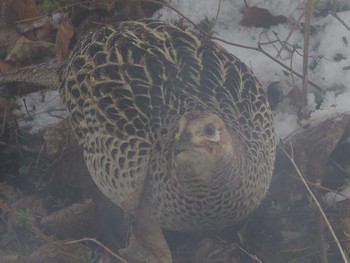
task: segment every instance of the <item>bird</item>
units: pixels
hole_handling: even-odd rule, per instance
[[[123,208],[133,196],[140,185],[146,185],[143,197],[148,200],[161,227],[167,229],[181,231],[197,231],[218,229],[233,225],[247,218],[259,205],[267,194],[273,172],[276,151],[274,122],[265,91],[249,67],[217,43],[200,33],[178,27],[167,22],[151,19],[127,21],[105,26],[88,34],[79,41],[66,62],[58,67],[47,67],[51,72],[40,78],[28,71],[33,81],[39,83],[49,83],[58,88],[62,102],[66,105],[74,132],[84,151],[84,158],[88,169],[96,185],[112,202]]]

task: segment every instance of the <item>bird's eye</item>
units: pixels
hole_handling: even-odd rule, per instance
[[[216,133],[216,128],[213,124],[209,124],[205,127],[204,131],[205,135],[211,137],[215,135]]]

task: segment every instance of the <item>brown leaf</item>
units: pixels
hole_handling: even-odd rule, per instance
[[[285,205],[300,199],[305,195],[306,190],[290,161],[283,152],[281,148],[282,146],[288,153],[292,144],[293,150],[293,156],[298,168],[309,182],[314,183],[321,183],[329,170],[327,165],[331,154],[335,149],[350,133],[350,114],[344,113],[342,114],[336,114],[325,119],[312,123],[306,128],[302,127],[283,141],[283,145],[281,145],[277,152],[275,170],[275,176],[269,191],[273,199],[280,203]]]
[[[74,191],[76,194],[82,192],[81,194],[94,189],[97,188],[88,172],[81,148],[77,145],[72,145],[71,147],[67,148],[53,164],[49,166],[48,174],[52,174],[52,178],[48,185],[48,190],[53,197],[58,199],[62,199],[67,198],[67,196],[70,191]],[[66,191],[62,191],[63,188]]]
[[[337,114],[326,119],[318,123],[312,124],[307,128],[300,130],[286,139],[284,143],[288,149],[288,144],[292,142],[295,160],[300,170],[304,172],[309,180],[313,182],[322,181],[325,175],[327,163],[330,155],[339,143],[341,139],[349,135],[350,127],[350,114],[345,113],[341,114]]]
[[[136,212],[136,221],[135,225],[131,228],[128,245],[126,250],[125,255],[130,262],[155,263],[170,263],[172,262],[170,250],[167,244],[157,220],[155,217],[151,204],[147,200],[147,198],[141,198],[139,206]]]
[[[349,255],[350,251],[350,218],[348,217],[344,217],[340,220],[339,229],[340,227],[339,231],[340,237],[343,242],[342,244],[348,255]]]
[[[118,2],[122,2],[119,0],[95,0],[93,1],[94,7],[106,10],[107,12],[111,12],[115,9]]]
[[[283,99],[283,89],[281,84],[279,81],[275,81],[271,83],[270,83],[266,89],[267,91],[267,95],[271,110],[274,110],[277,106]]]
[[[123,202],[124,213],[127,216],[135,210],[136,219],[129,232],[130,233],[127,248],[125,252],[125,255],[130,262],[155,263],[171,263],[172,261],[171,253],[160,227],[159,223],[153,211],[152,206],[149,201],[144,195],[146,195],[148,190],[147,185],[148,181],[147,178],[139,183],[135,191]]]
[[[51,56],[54,52],[54,45],[50,43],[43,41],[31,41],[24,37],[20,37],[13,48],[6,58],[5,60],[12,63],[19,63],[36,60],[41,59],[46,56]]]
[[[22,21],[16,23],[16,29],[23,35],[29,39],[32,40],[53,41],[55,37],[55,33],[56,31],[53,25],[53,20],[52,16],[47,16],[43,17],[38,17],[34,19]]]
[[[0,50],[1,50],[7,54],[12,50],[14,46],[17,41],[21,36],[14,28],[7,29],[3,28],[0,31]]]
[[[43,134],[43,138],[45,141],[45,152],[51,157],[56,157],[60,155],[63,151],[73,144],[77,144],[78,143],[74,134],[73,131],[72,127],[68,118],[61,122],[56,125],[48,127],[44,132]]]
[[[199,243],[195,251],[194,259],[194,263],[200,263],[231,262],[235,262],[233,263],[244,262],[237,259],[238,255],[234,255],[240,251],[237,244],[227,244],[224,240],[217,238],[203,238]]]
[[[11,140],[16,138],[15,131],[14,131],[17,126],[18,120],[17,122],[17,117],[13,112],[16,108],[18,106],[14,99],[12,99],[0,98],[0,120],[1,126],[0,133],[0,141],[1,141],[5,138],[1,138],[4,134],[6,134],[10,135],[4,143],[4,145],[9,146],[10,142],[11,142],[13,141]],[[7,152],[8,153],[15,149],[11,148],[13,147],[5,147],[1,149],[3,153]],[[7,149],[10,148],[12,149]]]
[[[136,20],[145,18],[150,17],[154,14],[155,11],[159,9],[163,5],[159,4],[156,4],[152,3],[144,2],[141,0],[138,1],[126,1],[125,0],[124,5],[121,9],[120,13],[125,17],[128,19]],[[162,0],[158,1],[160,2],[160,3],[164,1]],[[120,1],[118,2],[122,2],[124,1]]]
[[[241,23],[242,26],[246,26],[249,27],[253,26],[257,27],[268,28],[271,26],[283,23],[285,23],[289,20],[286,17],[281,15],[277,16],[273,16],[267,9],[256,7],[247,7],[243,13],[243,17]]]
[[[95,230],[96,230],[95,226],[96,218],[95,205],[92,200],[86,200],[80,203],[76,203],[67,207],[61,209],[46,216],[41,219],[40,223],[43,227],[52,232],[57,234],[60,238],[80,238],[88,236],[95,236],[96,234]]]
[[[292,105],[296,107],[296,108],[301,109],[303,107],[305,99],[301,90],[298,86],[294,86],[289,92],[286,97],[290,99],[291,106]]]
[[[12,25],[13,25],[14,22],[21,20],[33,18],[39,16],[39,12],[37,8],[35,0],[4,0],[1,4],[1,23],[8,27]]]
[[[43,245],[32,253],[26,260],[25,262],[30,263],[58,263],[56,262],[65,263],[71,263],[82,262],[84,255],[86,256],[91,254],[91,249],[88,247],[80,243],[65,245],[59,242],[49,243]]]
[[[1,61],[0,62],[0,71],[1,73],[8,72],[14,70],[13,66],[11,64]]]
[[[16,189],[12,186],[6,183],[0,183],[0,198],[6,203],[10,205],[12,204],[21,198],[22,194]]]
[[[46,200],[41,197],[34,195],[26,195],[21,198],[15,202],[13,203],[11,207],[15,210],[22,210],[29,211],[31,215],[38,216],[43,216],[47,214],[47,200]]]
[[[134,19],[136,20],[144,18],[146,18],[146,13],[144,9],[142,7],[140,1],[131,1],[123,8],[122,13],[124,15],[128,18]]]
[[[57,33],[56,40],[56,58],[59,63],[62,62],[68,58],[69,54],[69,47],[72,39],[74,35],[74,27],[70,21],[68,20],[64,20],[61,24]]]

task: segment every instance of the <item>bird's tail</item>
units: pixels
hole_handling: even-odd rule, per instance
[[[62,66],[54,63],[45,63],[37,65],[21,68],[12,72],[4,73],[0,74],[0,84],[11,83],[26,83],[43,86],[47,87],[51,89],[58,89],[59,85],[58,70]]]

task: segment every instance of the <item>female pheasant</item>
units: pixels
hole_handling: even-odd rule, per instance
[[[275,156],[275,134],[271,112],[263,90],[251,71],[244,63],[217,44],[203,36],[157,20],[143,20],[135,22],[123,22],[103,28],[89,34],[81,40],[66,63],[53,73],[54,84],[59,87],[60,95],[69,112],[70,119],[76,135],[83,148],[87,166],[96,184],[107,197],[122,208],[133,196],[138,186],[145,185],[144,197],[151,205],[155,216],[163,228],[187,231],[217,229],[237,223],[254,211],[266,195],[272,175]],[[35,81],[43,83],[42,78]],[[7,80],[5,75],[0,81]]]

